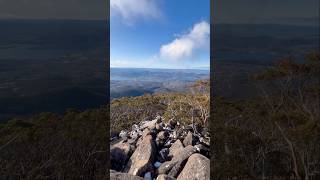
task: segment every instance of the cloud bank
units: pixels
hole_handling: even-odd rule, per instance
[[[188,33],[182,35],[171,42],[167,44],[161,46],[160,51],[160,58],[166,60],[172,60],[177,61],[189,59],[194,55],[197,50],[202,49],[209,49],[210,35],[210,25],[206,21],[202,21],[200,22],[195,24],[191,30],[190,29]]]
[[[136,20],[140,18],[149,19],[151,18],[154,19],[160,18],[162,15],[161,11],[157,3],[158,0],[112,0],[110,1],[111,15],[119,16],[123,19],[125,23],[129,24],[133,24]]]

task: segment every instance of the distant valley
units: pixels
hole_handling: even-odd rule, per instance
[[[159,69],[119,68],[110,68],[110,82],[111,80],[110,89],[110,95],[111,99],[117,98],[125,96],[137,96],[142,95],[147,93],[166,92],[176,92],[183,91],[187,90],[187,86],[193,83],[197,80],[202,79],[209,79],[209,70],[185,69]]]

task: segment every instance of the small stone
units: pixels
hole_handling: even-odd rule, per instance
[[[145,172],[144,179],[145,180],[152,180],[152,177],[151,172],[147,172],[146,174]]]
[[[161,163],[157,161],[157,162],[154,163],[154,167],[157,168],[159,168],[160,167],[162,163]]]

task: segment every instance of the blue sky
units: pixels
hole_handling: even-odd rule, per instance
[[[111,67],[129,67],[152,68],[177,68],[181,69],[192,68],[200,68],[209,67],[210,61],[209,41],[210,33],[210,0],[118,0],[110,0],[111,13],[110,24],[110,61]]]

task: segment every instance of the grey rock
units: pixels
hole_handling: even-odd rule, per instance
[[[167,158],[169,153],[169,149],[167,148],[163,148],[165,149],[161,149],[159,152],[160,155],[163,161],[165,161],[169,158]]]
[[[145,172],[144,179],[145,180],[152,180],[152,177],[151,172],[147,172],[146,174]]]
[[[136,130],[136,131],[140,129],[140,128],[137,124],[133,124],[132,126],[132,130]]]
[[[152,162],[154,158],[155,154],[155,146],[151,135],[144,136],[140,144],[132,155],[128,162],[126,167],[125,172],[127,172],[130,174],[141,176],[151,167],[152,167]]]
[[[157,162],[154,163],[154,167],[157,168],[159,168],[160,167],[162,163],[161,163],[157,161]]]
[[[174,142],[176,143],[173,143],[169,149],[169,153],[168,156],[172,158],[175,154],[178,154],[182,152],[184,148],[184,147],[180,140],[179,139]]]
[[[141,127],[141,129],[149,128],[150,129],[155,129],[157,121],[158,121],[156,118],[155,120],[149,121],[144,122],[144,123]]]
[[[194,154],[190,156],[185,166],[179,175],[177,179],[178,180],[186,180],[184,179],[193,180],[209,180],[210,178],[210,160],[204,156],[200,154]]]
[[[123,130],[119,133],[119,137],[123,138],[121,139],[126,139],[128,136],[128,132]]]
[[[195,145],[196,141],[196,137],[189,131],[187,135],[183,141],[184,146],[193,145]]]
[[[193,146],[189,145],[190,146],[185,147],[181,153],[177,154],[173,157],[171,161],[167,161],[162,164],[158,169],[158,174],[166,174],[177,164],[182,164],[182,162],[189,158],[192,154],[196,152],[196,150]]]
[[[138,140],[139,134],[137,131],[132,131],[130,134],[130,136],[131,138],[136,140],[137,138]]]
[[[157,178],[156,180],[175,180],[177,179],[173,177],[165,174],[160,174]]]

